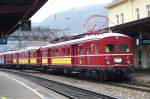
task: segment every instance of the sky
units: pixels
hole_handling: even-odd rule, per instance
[[[69,10],[73,8],[77,9],[78,10],[79,10],[87,6],[101,4],[106,4],[112,1],[113,0],[48,0],[48,1],[36,14],[31,17],[32,22],[35,23],[41,22],[49,16],[57,13]]]

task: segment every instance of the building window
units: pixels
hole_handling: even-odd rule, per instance
[[[150,4],[148,5],[147,5],[148,17],[150,17]]]
[[[119,15],[116,15],[117,26],[119,23]]]
[[[122,25],[124,22],[124,15],[125,14],[121,13],[121,17]]]
[[[140,19],[140,13],[138,12],[140,12],[138,7],[136,10],[136,13],[137,19]]]

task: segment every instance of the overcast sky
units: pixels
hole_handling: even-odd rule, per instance
[[[87,6],[101,4],[106,4],[112,1],[113,0],[48,0],[48,1],[35,15],[31,18],[32,22],[37,22],[35,23],[43,21],[44,19],[53,14],[58,13],[64,11],[70,10],[70,9],[74,8],[78,10],[79,10]]]

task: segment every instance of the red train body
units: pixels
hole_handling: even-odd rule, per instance
[[[48,68],[61,71],[65,73],[71,73],[75,72],[80,74],[93,75],[97,75],[102,74],[102,76],[106,76],[108,74],[113,74],[111,73],[118,74],[116,73],[121,74],[119,73],[125,74],[133,65],[133,42],[131,37],[122,34],[116,33],[104,33],[106,34],[92,35],[88,36],[78,39],[68,41],[54,44],[51,44],[43,47],[37,48],[28,49],[20,51],[11,52],[3,53],[0,54],[0,60],[4,60],[4,64],[13,64],[22,66],[26,67],[26,65],[33,67],[40,67],[47,70]]]

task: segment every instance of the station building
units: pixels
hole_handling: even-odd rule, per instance
[[[134,38],[134,63],[137,67],[138,66],[145,68],[150,68],[150,0],[114,0],[114,1],[106,5],[107,10],[108,8],[109,20],[109,26],[114,32],[118,32],[126,34]]]

